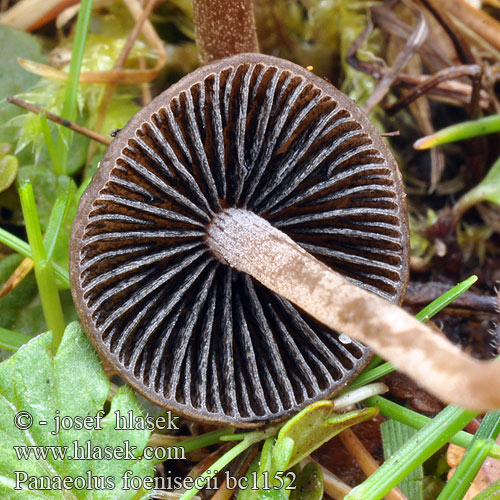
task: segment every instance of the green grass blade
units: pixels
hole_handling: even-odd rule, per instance
[[[398,421],[415,429],[419,430],[433,420],[421,414],[390,401],[380,396],[373,396],[364,401],[364,405],[369,406],[377,406],[382,414],[387,417]],[[449,442],[465,448],[469,447],[473,440],[474,436],[464,431],[460,431],[451,437]],[[490,450],[489,455],[493,458],[500,459],[500,446],[496,445]]]
[[[62,117],[71,121],[75,120],[77,112],[77,104],[78,90],[80,74],[92,9],[92,0],[82,0],[76,26],[72,55],[66,89],[62,112]],[[72,136],[72,131],[65,127],[59,126],[59,134],[56,147],[57,155],[60,160],[59,168],[62,170],[55,172],[59,174],[65,174],[67,170],[67,163],[69,147]]]
[[[428,305],[418,313],[416,314],[416,318],[422,322],[426,322],[463,294],[479,279],[474,275],[458,284]]]
[[[234,433],[234,428],[230,427],[225,427],[225,428],[206,433],[198,436],[193,437],[174,445],[171,445],[170,448],[174,447],[183,448],[186,454],[190,453],[195,450],[216,444],[220,443],[223,436],[230,435]]]
[[[500,205],[500,156],[495,162],[481,182],[462,196],[453,207],[453,211],[457,219],[461,217],[467,210],[478,203],[486,201]]]
[[[385,459],[387,460],[394,454],[410,439],[414,436],[416,430],[394,419],[390,419],[382,423],[380,427]],[[422,465],[420,465],[407,476],[403,480],[399,485],[399,489],[405,494],[408,499],[415,500],[423,500],[423,479],[424,475]]]
[[[478,472],[494,442],[490,439],[486,440],[480,439],[475,441],[460,462],[452,477],[444,487],[437,500],[462,500]]]
[[[40,119],[41,127],[45,142],[49,155],[51,161],[55,172],[59,173],[63,171],[61,164],[60,159],[57,153],[48,121],[47,117],[44,115],[40,115]]]
[[[414,145],[414,149],[425,149],[444,144],[494,133],[500,132],[500,114],[498,114],[474,120],[467,121],[444,128],[431,135],[422,138],[416,141]]]
[[[67,214],[74,190],[74,184],[72,180],[66,193],[61,193],[56,200],[52,210],[44,237],[44,242],[46,253],[46,257],[48,261],[52,261],[53,254],[59,235],[62,225]]]
[[[0,243],[4,244],[13,250],[24,256],[24,257],[33,258],[32,252],[30,246],[25,242],[2,228],[0,228]],[[64,289],[70,288],[70,285],[68,273],[65,269],[56,263],[52,263],[55,275],[60,281]]]
[[[500,410],[495,410],[487,413],[482,420],[480,425],[475,435],[475,439],[491,439],[496,440],[500,433]]]
[[[363,373],[352,383],[349,386],[346,390],[350,391],[354,389],[358,388],[375,381],[384,376],[392,373],[395,369],[392,363],[387,362],[380,365],[375,368],[368,370]]]
[[[202,474],[197,479],[196,486],[183,493],[179,500],[190,500],[201,490],[203,486],[209,479],[214,477],[233,460],[244,451],[254,444],[275,435],[278,430],[278,426],[269,426],[265,431],[257,431],[248,433],[246,437],[217,460]]]
[[[0,348],[12,351],[16,351],[23,345],[29,341],[32,337],[28,335],[22,333],[16,332],[9,330],[0,327]]]
[[[54,273],[51,263],[47,261],[44,244],[43,241],[31,183],[26,182],[19,189],[19,195],[29,243],[32,251],[34,265],[35,275],[44,314],[47,326],[53,333],[53,341],[52,346],[54,355],[55,354],[62,338],[65,328],[65,323]]]
[[[346,496],[344,500],[379,500],[383,497],[413,470],[430,457],[453,436],[470,422],[478,413],[453,406],[448,406],[433,419],[388,460],[372,475],[365,481],[354,489]]]
[[[461,500],[465,495],[483,463],[486,457],[495,444],[495,441],[500,432],[500,410],[488,412],[483,419],[473,439],[455,472],[440,494],[437,500]]]
[[[367,370],[373,369],[380,365],[384,362],[383,358],[375,354],[372,359],[368,365],[366,369]]]

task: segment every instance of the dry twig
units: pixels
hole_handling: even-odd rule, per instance
[[[7,101],[34,113],[46,116],[50,120],[55,122],[76,132],[86,136],[93,140],[108,146],[113,140],[107,137],[106,137],[73,122],[65,119],[40,107],[17,98],[11,96],[7,97]]]
[[[345,447],[356,460],[363,472],[368,476],[369,476],[379,469],[379,465],[351,429],[347,429],[340,433],[339,437]],[[397,488],[394,488],[385,495],[388,500],[408,500],[406,496]]]
[[[363,108],[366,113],[369,113],[383,98],[387,93],[401,71],[417,51],[424,42],[429,33],[429,29],[424,17],[420,12],[417,26],[408,41],[404,50],[398,56],[393,66],[382,78],[374,92],[366,102]]]
[[[8,279],[0,290],[0,298],[4,297],[17,286],[18,286],[33,268],[34,264],[33,260],[29,258],[25,258],[14,271]]]

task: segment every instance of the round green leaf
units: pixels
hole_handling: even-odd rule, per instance
[[[18,161],[16,157],[12,155],[4,155],[0,160],[0,192],[4,191],[11,186],[16,178],[18,169]]]

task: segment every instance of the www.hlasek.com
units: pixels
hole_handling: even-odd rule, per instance
[[[64,445],[46,446],[13,446],[14,451],[18,460],[27,460],[34,459],[38,461],[43,460],[111,460],[136,460],[138,456],[137,447],[133,445],[127,440],[123,441],[123,445],[117,446],[94,446],[91,441],[87,440],[82,444],[78,441],[73,441],[71,446]],[[175,459],[173,460],[186,459],[183,447],[158,447],[146,446],[143,451],[142,458],[146,460],[157,460],[161,461]]]

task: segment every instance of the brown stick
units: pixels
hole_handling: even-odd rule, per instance
[[[372,475],[379,467],[379,465],[371,455],[362,443],[351,429],[347,429],[338,435],[339,437],[345,447],[354,458],[364,473],[368,476]],[[406,496],[397,488],[394,488],[385,495],[386,500],[408,500]]]
[[[404,305],[411,307],[422,307],[434,300],[438,298],[444,293],[451,288],[450,284],[430,281],[424,283],[414,282],[410,282],[404,299]],[[496,296],[492,295],[484,295],[468,291],[453,301],[453,308],[460,308],[478,312],[484,312],[497,315],[500,311]]]
[[[473,7],[464,0],[433,0],[430,2],[438,11],[444,11],[448,14],[458,19],[487,41],[498,50],[500,50],[500,23],[484,11]]]
[[[9,25],[21,30],[28,31],[33,31],[45,25],[53,19],[63,10],[67,7],[77,2],[79,0],[22,0],[11,6],[7,11],[0,14],[0,24],[4,24]]]
[[[6,98],[9,103],[14,104],[27,110],[39,114],[44,115],[49,119],[76,132],[86,136],[91,139],[106,145],[109,145],[112,141],[112,139],[101,135],[80,125],[65,119],[40,107],[17,98],[10,96]]]
[[[84,72],[80,73],[80,83],[85,83],[106,84],[110,83],[125,84],[139,84],[149,82],[155,79],[159,72],[165,65],[167,58],[163,44],[149,20],[145,20],[142,29],[142,33],[157,55],[157,62],[153,68],[141,70],[131,69],[116,70],[97,72]],[[68,77],[68,73],[51,66],[28,60],[19,57],[18,62],[23,68],[32,73],[48,78],[54,79],[60,81],[66,81]],[[124,0],[136,22],[139,20],[143,10],[138,0]]]
[[[140,32],[142,29],[145,22],[151,13],[155,4],[155,0],[148,0],[144,9],[131,32],[117,60],[113,71],[121,71],[124,67],[132,49],[134,44],[138,37]],[[95,123],[98,132],[101,132],[101,127],[104,122],[111,101],[118,85],[117,83],[108,83],[101,102]],[[87,158],[92,158],[95,152],[95,147],[90,147]]]
[[[445,81],[459,78],[463,76],[470,76],[473,78],[481,74],[481,67],[477,65],[466,65],[464,66],[457,66],[444,69],[429,77],[424,81],[415,87],[393,104],[385,108],[388,113],[393,114],[397,112],[428,92],[432,88]],[[472,100],[474,92],[474,88],[472,88],[471,99]],[[479,93],[476,98],[479,99]]]
[[[113,71],[119,71],[123,69],[129,56],[134,44],[138,37],[140,32],[143,28],[143,26],[151,13],[155,5],[155,0],[148,0],[140,16],[130,34],[117,60]],[[108,105],[117,86],[117,83],[110,83],[107,87],[105,95],[102,100],[103,104],[101,107],[100,114],[98,118],[98,122],[104,119]]]
[[[245,52],[259,52],[253,11],[252,0],[193,0],[193,11],[196,30],[197,45],[199,49],[199,56],[201,64],[203,65],[218,59]]]
[[[401,71],[425,41],[429,32],[429,28],[423,15],[419,13],[419,21],[414,31],[408,40],[406,46],[398,55],[392,67],[388,72],[381,80],[373,93],[365,103],[363,109],[368,114],[383,98],[387,93]]]
[[[19,265],[8,279],[0,290],[0,298],[4,297],[20,284],[22,281],[33,268],[34,264],[33,260],[29,258],[25,258]]]
[[[221,261],[252,276],[271,290],[281,295],[324,324],[367,345],[436,396],[451,404],[482,411],[500,407],[500,364],[490,361],[479,361],[470,357],[399,307],[374,294],[354,285],[309,254],[285,234],[257,215],[242,209],[227,209],[214,216],[207,230],[207,243],[213,254]]]

